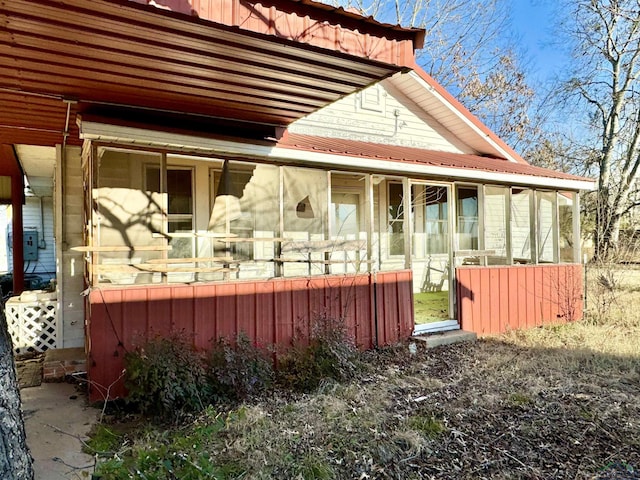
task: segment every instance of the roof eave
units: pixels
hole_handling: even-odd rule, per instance
[[[364,158],[360,157],[288,148],[271,145],[248,143],[164,132],[90,122],[82,122],[80,138],[102,142],[180,150],[201,155],[212,154],[232,157],[258,159],[279,162],[344,168],[359,171],[368,171],[393,175],[410,175],[431,176],[459,180],[493,183],[574,191],[590,191],[595,189],[595,182],[588,179],[568,179],[481,170],[421,164],[410,162]]]

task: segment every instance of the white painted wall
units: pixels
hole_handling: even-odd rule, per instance
[[[295,122],[288,129],[293,133],[361,141],[382,144],[403,146],[458,153],[474,153],[470,147],[464,144],[426,112],[409,99],[386,82],[381,82],[362,91],[348,96]]]
[[[55,277],[56,271],[56,259],[53,218],[53,197],[41,197],[27,196],[22,209],[23,217],[23,231],[38,231],[38,259],[34,261],[24,261],[25,274],[35,274],[42,278],[45,282]],[[10,208],[4,208],[0,220],[2,227],[0,231],[2,235],[2,248],[6,253],[0,262],[0,267],[10,271],[13,262],[13,256],[12,245],[9,244],[8,239],[12,231]]]

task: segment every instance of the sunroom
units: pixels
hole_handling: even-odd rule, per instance
[[[394,313],[378,317],[379,303],[363,312],[352,312],[354,327],[367,321],[367,314],[376,317],[375,322],[391,321],[395,340],[408,318],[415,333],[464,328],[483,334],[580,315],[581,272],[574,270],[580,259],[579,191],[584,179],[554,172],[548,179],[549,171],[527,166],[528,175],[517,174],[523,167],[498,159],[482,159],[486,167],[469,180],[469,170],[449,168],[449,176],[427,175],[429,166],[397,162],[371,159],[364,170],[348,157],[323,153],[325,165],[290,161],[296,151],[288,149],[290,160],[244,156],[148,149],[93,141],[85,143],[85,174],[91,179],[89,233],[85,247],[90,285],[99,289],[101,301],[105,291],[147,285],[239,284],[250,290],[277,279],[332,278],[344,282],[337,296],[304,306],[306,317],[324,307],[344,316],[354,296],[348,281],[383,282],[384,273],[404,273],[403,286],[394,285],[385,306]],[[364,347],[380,344],[375,328],[367,328],[366,338],[357,339]],[[560,283],[571,298],[559,299]],[[238,320],[229,319],[231,331],[236,332]],[[493,325],[504,314],[506,324]],[[532,309],[508,316],[509,311]],[[474,156],[458,155],[467,162]],[[290,334],[296,328],[294,313]],[[283,308],[296,311],[293,304]]]

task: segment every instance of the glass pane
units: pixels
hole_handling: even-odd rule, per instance
[[[331,173],[331,203],[329,211],[332,243],[328,257],[330,262],[329,267],[330,273],[353,273],[361,271],[367,271],[367,241],[366,224],[364,216],[365,194],[365,183],[362,175],[356,175]]]
[[[193,214],[192,189],[192,171],[185,169],[177,169],[167,168],[168,214]]]
[[[128,251],[100,252],[97,256],[97,262],[100,266],[98,278],[100,282],[121,284],[157,282],[161,281],[161,274],[133,273],[127,270],[127,265],[134,265],[162,257],[162,249],[165,243],[162,233],[162,206],[164,202],[159,187],[159,173],[161,157],[159,154],[104,148],[99,148],[97,154],[97,182],[93,191],[94,209],[94,239],[96,244],[102,247],[132,248]],[[145,174],[147,166],[153,168],[157,176],[157,181],[147,184]],[[142,246],[146,247],[144,251],[135,249]],[[158,247],[158,250],[148,250],[149,247]]]
[[[389,255],[404,255],[404,228],[403,185],[400,183],[388,183],[388,223],[389,245]]]
[[[181,220],[175,221],[169,220],[168,225],[168,232],[170,235],[175,234],[179,234],[176,236],[172,236],[168,244],[172,247],[168,254],[169,258],[190,258],[194,256],[193,249],[193,245],[194,241],[192,224],[192,220]]]
[[[348,239],[357,239],[360,231],[359,220],[359,208],[360,198],[358,194],[332,192],[332,200],[330,212],[331,230],[333,236]]]
[[[239,261],[237,277],[246,279],[272,277],[275,273],[273,261],[252,262],[255,260],[271,260],[276,257],[274,241],[268,240],[279,236],[279,184],[279,167],[271,165],[258,165],[242,162],[228,162],[228,179],[221,184],[222,163],[219,170],[212,171],[212,190],[211,213],[208,230],[235,240],[227,243],[222,239],[211,239],[215,256],[230,256]],[[247,242],[235,241],[236,237],[253,239]]]
[[[555,205],[555,193],[551,192],[537,192],[537,207],[538,221],[537,230],[538,262],[554,262],[554,227]]]
[[[421,258],[436,254],[446,254],[449,250],[448,221],[448,191],[446,187],[427,185],[412,185],[412,200],[413,226],[414,237],[413,241],[414,257]]]
[[[511,242],[513,262],[519,264],[532,262],[531,247],[531,229],[530,198],[531,190],[513,188],[511,196]]]
[[[494,251],[495,252],[487,257],[487,263],[492,264],[503,265],[507,263],[507,230],[506,205],[508,190],[506,187],[502,187],[486,186],[484,192],[484,225],[485,249]]]
[[[574,232],[573,215],[575,199],[575,193],[571,192],[559,192],[557,197],[558,203],[559,227],[559,235],[560,262],[571,263],[575,261],[574,250]]]
[[[478,193],[476,187],[457,187],[456,192],[457,223],[458,249],[463,250],[474,250],[478,249]]]
[[[325,244],[328,218],[328,175],[326,171],[294,167],[284,167],[284,203],[283,207],[284,227],[283,236],[290,249],[282,256],[291,261],[283,263],[283,271],[285,276],[302,276],[312,274],[322,274],[326,272],[324,261],[327,249]],[[283,244],[283,250],[288,246]]]

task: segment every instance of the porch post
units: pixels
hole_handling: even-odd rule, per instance
[[[13,295],[19,295],[24,289],[24,270],[23,233],[22,203],[24,192],[24,187],[23,176],[19,173],[11,175],[12,207],[12,239],[13,261]]]

